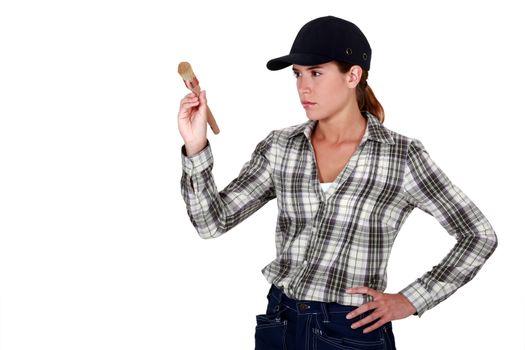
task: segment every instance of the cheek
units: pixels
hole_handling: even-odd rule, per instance
[[[347,91],[343,90],[346,88],[343,86],[327,86],[327,87],[319,90],[321,94],[321,98],[325,107],[331,110],[336,110],[340,109],[343,105],[347,104],[349,97]]]

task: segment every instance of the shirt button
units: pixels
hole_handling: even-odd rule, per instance
[[[307,265],[308,263],[308,261],[306,260],[303,261],[303,266]]]

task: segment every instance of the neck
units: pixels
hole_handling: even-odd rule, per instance
[[[366,117],[362,115],[357,105],[352,105],[333,115],[319,120],[313,132],[313,136],[315,140],[324,142],[336,146],[340,144],[360,142],[365,132],[367,121]]]

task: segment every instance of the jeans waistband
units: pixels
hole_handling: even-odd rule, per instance
[[[348,313],[356,309],[357,306],[344,305],[333,302],[324,302],[308,300],[298,300],[290,298],[279,288],[272,284],[268,296],[276,299],[280,304],[285,306],[288,308],[293,310],[299,314],[328,313]]]

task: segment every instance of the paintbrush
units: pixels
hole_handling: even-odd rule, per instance
[[[193,71],[191,65],[187,62],[180,62],[178,66],[178,72],[181,76],[187,88],[193,92],[198,96],[201,91],[198,80]],[[207,121],[215,135],[216,133],[217,135],[220,131],[218,126],[209,107],[207,107]]]

